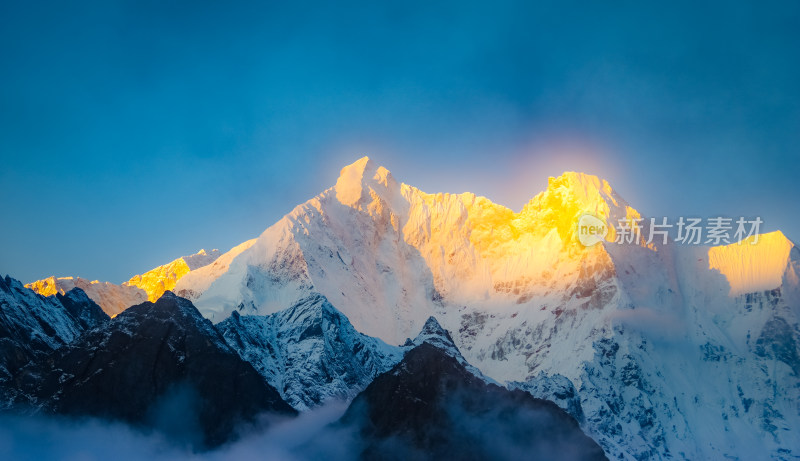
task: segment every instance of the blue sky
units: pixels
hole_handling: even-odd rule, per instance
[[[26,282],[50,275],[74,275],[116,282],[203,247],[226,249],[259,233],[295,206],[335,183],[340,168],[367,153],[401,180],[430,192],[475,192],[517,210],[545,186],[548,177],[570,169],[601,175],[638,210],[649,216],[762,216],[766,230],[781,228],[794,241],[800,240],[800,219],[795,201],[800,195],[800,5],[796,2],[622,2],[268,2],[141,1],[33,2],[0,3],[0,217],[0,270]]]

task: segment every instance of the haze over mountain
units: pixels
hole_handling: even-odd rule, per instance
[[[712,247],[653,243],[615,244],[613,230],[601,244],[586,248],[576,240],[575,229],[579,216],[589,212],[613,228],[619,219],[644,217],[599,177],[570,172],[549,180],[548,187],[517,212],[472,194],[429,194],[395,180],[389,171],[365,157],[342,169],[336,185],[304,203],[255,238],[245,242],[207,264],[174,278],[174,292],[192,300],[203,315],[220,324],[230,344],[242,344],[240,352],[255,364],[269,364],[294,340],[274,342],[279,328],[270,326],[286,308],[323,298],[360,333],[398,346],[421,330],[431,315],[436,317],[466,361],[491,380],[531,392],[536,397],[551,398],[578,419],[609,456],[622,459],[667,458],[691,459],[772,457],[785,460],[800,454],[793,428],[800,427],[800,250],[779,231],[759,236],[758,242]],[[356,384],[341,387],[334,393],[351,396],[386,363],[361,360]],[[274,384],[298,409],[316,403],[325,393],[305,394]],[[309,310],[311,325],[331,325],[332,310]],[[262,376],[276,384],[292,374],[263,365]],[[261,354],[252,345],[279,345],[275,353]],[[328,342],[324,333],[309,344],[309,352]]]

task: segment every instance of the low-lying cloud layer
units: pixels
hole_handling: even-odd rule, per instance
[[[194,453],[187,447],[166,438],[158,433],[146,433],[123,424],[111,423],[94,419],[78,420],[52,417],[0,415],[0,459],[27,461],[52,460],[75,461],[105,461],[111,459],[118,461],[139,460],[162,461],[285,460],[296,460],[314,458],[323,455],[327,459],[340,460],[356,458],[358,453],[351,437],[345,430],[333,428],[328,425],[337,420],[347,407],[345,403],[335,402],[292,419],[271,419],[267,421],[269,429],[245,434],[236,442],[211,452]]]

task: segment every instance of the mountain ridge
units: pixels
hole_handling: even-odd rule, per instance
[[[598,245],[583,248],[573,234],[579,216],[589,212],[613,228],[616,220],[645,218],[601,179],[572,171],[548,180],[548,187],[517,212],[472,194],[429,194],[395,180],[391,173],[366,157],[342,169],[335,185],[297,207],[253,240],[242,243],[207,266],[188,272],[175,285],[175,291],[192,299],[205,316],[219,323],[233,315],[270,316],[317,293],[323,296],[344,315],[357,331],[397,346],[435,317],[466,361],[490,379],[525,389],[536,397],[555,397],[566,410],[583,415],[584,427],[613,458],[628,459],[681,457],[687,459],[769,455],[782,460],[800,452],[787,430],[800,424],[796,408],[800,399],[797,373],[800,350],[800,250],[781,233],[763,234],[758,244],[742,243],[716,247],[652,243],[641,238],[628,245],[615,244],[613,231]]]
[[[343,169],[335,187],[300,205],[260,235],[254,244],[232,258],[227,271],[203,283],[207,290],[193,292],[198,307],[214,321],[234,309],[246,314],[268,314],[318,291],[343,312],[358,331],[396,345],[415,332],[432,316],[454,334],[453,341],[466,359],[485,375],[499,382],[533,383],[524,388],[543,397],[577,391],[586,428],[611,456],[630,459],[679,455],[686,458],[718,457],[743,452],[742,442],[726,435],[737,430],[753,434],[747,442],[750,455],[800,451],[782,432],[798,419],[793,357],[778,350],[796,350],[798,344],[796,247],[790,245],[789,258],[770,264],[772,278],[770,290],[730,295],[738,273],[745,280],[753,266],[735,263],[747,254],[757,255],[759,245],[742,244],[740,254],[709,263],[712,247],[654,243],[646,246],[643,237],[629,245],[615,244],[612,231],[601,244],[583,248],[573,234],[579,216],[588,212],[613,225],[617,219],[645,218],[601,179],[572,172],[549,180],[547,190],[537,195],[518,213],[471,194],[427,194],[395,180],[388,171],[365,158]],[[689,386],[727,403],[725,408],[697,407],[694,395],[674,395],[671,390]],[[788,361],[777,370],[787,389],[776,397],[766,394],[773,377],[761,369],[774,369],[771,356]],[[717,378],[682,377],[684,369],[697,370],[697,376],[707,376],[703,370],[715,369]],[[187,275],[177,286],[194,283],[199,273]],[[711,420],[722,432],[704,432]],[[621,390],[613,384],[621,374],[626,376]],[[677,354],[665,344],[681,345]],[[758,410],[744,404],[755,399]],[[696,441],[686,434],[701,434]],[[770,237],[759,242],[766,248]]]
[[[230,347],[237,351],[242,359],[252,364],[265,380],[279,391],[282,397],[297,410],[304,411],[319,406],[331,400],[347,400],[352,398],[381,373],[387,370],[402,358],[402,349],[388,345],[379,339],[370,337],[355,330],[344,315],[319,294],[314,294],[281,311],[267,316],[242,316],[235,310],[228,319],[216,325]]]
[[[116,284],[109,282],[91,281],[78,277],[60,277],[52,276],[26,284],[25,286],[44,296],[62,295],[77,287],[85,291],[90,298],[101,306],[108,315],[113,317],[129,307],[148,300],[152,302],[158,300],[165,291],[172,290],[179,279],[191,271],[199,269],[215,262],[220,256],[220,251],[215,249],[210,252],[201,249],[198,253],[181,257],[143,273],[132,277],[128,281],[121,284]]]
[[[261,413],[289,416],[297,414],[261,376],[230,347],[210,321],[202,317],[190,301],[166,291],[156,302],[146,302],[133,306],[97,328],[90,330],[54,351],[43,360],[28,365],[17,379],[20,391],[17,407],[31,407],[34,413],[98,418],[125,422],[135,427],[157,430],[168,439],[196,450],[215,448],[236,438],[243,424],[263,424]]]

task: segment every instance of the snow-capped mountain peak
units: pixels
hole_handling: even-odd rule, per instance
[[[471,193],[428,193],[396,181],[388,171],[365,157],[343,169],[334,186],[298,206],[256,238],[241,244],[205,266],[193,269],[185,259],[179,267],[191,269],[178,279],[180,270],[165,269],[154,274],[155,288],[164,290],[170,282],[178,294],[191,299],[206,318],[218,323],[226,341],[297,409],[311,408],[332,397],[349,398],[400,356],[407,347],[395,346],[420,332],[407,346],[435,346],[477,374],[555,401],[581,421],[611,457],[622,459],[676,458],[680,459],[761,458],[789,459],[800,454],[792,429],[800,424],[800,255],[800,250],[780,232],[760,235],[758,245],[746,243],[718,246],[613,244],[617,222],[643,216],[599,177],[570,171],[554,178],[518,212]],[[585,213],[604,221],[610,230],[601,243],[585,248],[576,238],[578,220]]]
[[[398,183],[386,168],[378,165],[368,157],[365,156],[354,163],[343,168],[333,190],[333,194],[338,202],[346,206],[365,213],[382,223],[382,226],[391,226],[397,231],[404,221],[408,210],[408,204],[402,193],[408,187]],[[318,199],[324,200],[325,192]],[[296,209],[299,213],[304,214],[300,209]]]
[[[615,227],[621,219],[639,219],[642,215],[613,190],[608,182],[595,176],[576,172],[565,172],[560,177],[549,177],[547,189],[537,195],[527,203],[519,214],[519,221],[528,224],[531,233],[540,233],[544,230],[557,229],[559,237],[564,244],[577,243],[575,237],[575,229],[581,215],[590,214],[604,221],[609,229],[606,241],[615,241]]]
[[[447,346],[454,346],[453,340],[448,331],[443,328],[436,319],[435,317],[430,316],[423,326],[421,331],[411,343],[411,344],[418,345],[424,342],[429,342],[437,346],[443,343]]]
[[[800,251],[781,234],[762,236],[761,244],[718,247],[615,245],[614,228],[620,219],[638,219],[642,215],[600,178],[572,171],[549,180],[548,187],[517,212],[474,194],[427,193],[396,181],[388,171],[365,157],[343,169],[334,186],[300,205],[252,241],[245,242],[204,267],[189,272],[175,283],[175,291],[192,299],[201,312],[216,323],[238,313],[230,323],[237,330],[247,323],[247,351],[256,351],[281,332],[274,321],[289,307],[300,316],[289,324],[303,331],[317,332],[315,324],[327,325],[332,335],[337,324],[311,296],[320,293],[359,332],[395,345],[423,330],[419,338],[450,347],[485,375],[501,382],[511,382],[542,397],[559,396],[565,408],[574,410],[609,453],[622,458],[677,456],[687,458],[719,457],[743,451],[742,442],[723,433],[706,433],[701,445],[690,436],[710,424],[752,434],[746,441],[752,453],[793,449],[782,429],[796,426],[798,345]],[[601,244],[586,248],[576,240],[577,222],[586,213],[605,221],[610,231]],[[324,349],[326,335],[313,335],[300,343],[276,342],[300,358]],[[279,376],[271,380],[298,409],[330,394],[307,395],[282,386]],[[698,405],[704,395],[725,403],[725,407]],[[358,361],[374,371],[385,361]],[[352,385],[342,386],[336,395],[351,395]],[[313,375],[298,369],[298,383]],[[776,379],[787,384],[781,392],[774,391]],[[675,395],[674,388],[703,390]],[[702,373],[713,369],[719,381]],[[277,356],[262,357],[267,364]],[[358,373],[362,380],[372,372]]]
[[[414,187],[396,182],[386,170],[365,157],[342,170],[335,186],[299,206],[248,245],[221,257],[230,262],[226,267],[197,281],[203,269],[186,276],[177,286],[192,283],[192,296],[201,312],[218,322],[235,310],[245,314],[269,314],[283,310],[314,293],[321,293],[348,318],[356,330],[395,345],[423,330],[437,330],[425,322],[433,315],[450,335],[430,335],[453,346],[487,376],[499,381],[526,383],[524,387],[545,397],[564,394],[564,408],[581,407],[588,428],[615,457],[664,456],[682,451],[688,458],[707,458],[740,451],[740,443],[723,435],[707,435],[708,444],[700,446],[686,436],[710,419],[737,430],[764,426],[791,427],[794,416],[764,418],[748,413],[741,399],[762,398],[761,412],[797,405],[796,393],[791,386],[779,400],[765,398],[764,357],[778,357],[786,377],[797,367],[792,354],[800,338],[779,347],[766,345],[797,337],[798,250],[778,237],[765,237],[763,249],[656,246],[614,244],[614,228],[621,219],[638,219],[643,216],[600,178],[572,171],[550,179],[546,190],[533,197],[518,213],[474,194],[425,193]],[[684,369],[708,370],[717,356],[715,372],[742,387],[742,398],[727,385],[706,379],[691,383],[736,409],[722,413],[698,409],[690,395],[673,395]],[[576,240],[577,222],[586,213],[605,221],[610,231],[601,244],[586,248]],[[761,450],[785,448],[785,442],[764,443],[754,439],[747,442]],[[677,337],[686,342],[679,353],[659,344]],[[623,373],[626,377],[623,394],[614,381]],[[782,441],[780,428],[764,434]],[[753,376],[745,378],[738,370],[746,366]],[[668,377],[659,367],[674,367]]]
[[[439,324],[435,317],[431,316],[424,324],[420,333],[416,336],[414,340],[407,340],[404,346],[410,348],[419,346],[426,343],[436,347],[455,359],[472,374],[487,382],[496,383],[495,381],[485,375],[478,369],[469,363],[463,356],[454,342],[450,333]]]
[[[219,259],[229,263],[214,272],[215,263],[186,276],[174,287],[179,294],[190,297],[208,317],[218,322],[236,308],[245,313],[272,313],[286,307],[314,291],[322,293],[335,305],[340,307],[358,329],[396,344],[418,330],[430,315],[436,314],[443,298],[455,304],[487,306],[524,303],[538,295],[579,284],[583,266],[605,266],[609,273],[611,261],[602,246],[587,249],[576,242],[575,235],[579,216],[588,212],[610,222],[626,216],[639,217],[639,213],[614,192],[607,182],[594,176],[570,172],[550,180],[548,189],[535,197],[518,213],[473,194],[427,194],[411,186],[398,183],[386,169],[365,157],[343,168],[334,187],[300,205],[250,244],[237,247]]]
[[[369,157],[365,156],[352,164],[343,168],[337,181],[335,187],[336,198],[344,205],[356,208],[372,201],[376,195],[386,199],[387,195],[397,191],[398,184],[387,169],[374,163]]]

